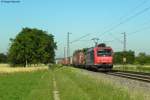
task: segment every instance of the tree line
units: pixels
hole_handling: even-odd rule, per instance
[[[139,54],[135,56],[135,52],[131,50],[123,52],[114,52],[114,56],[113,54],[114,58],[114,64],[124,64],[122,63],[131,64],[138,64],[142,65],[146,64],[150,64],[150,55],[147,54],[143,52],[140,52]],[[123,61],[123,58],[126,58],[126,62]]]
[[[126,57],[126,64],[138,64],[142,65],[146,64],[150,64],[150,55],[147,54],[143,52],[139,53],[136,57],[135,54],[135,52],[131,50],[124,52],[114,52],[113,57],[114,55],[114,59],[112,60],[114,60],[114,64],[123,64],[123,57]],[[8,54],[0,53],[0,63],[9,63],[10,61]],[[28,62],[31,63],[43,63],[47,62],[48,63],[47,59],[48,61],[48,59],[44,58],[47,60],[45,61],[39,61],[39,60],[38,58],[37,62],[33,62]],[[54,57],[52,60],[51,58],[51,62],[49,58],[49,63],[50,62],[53,63],[54,61]],[[33,61],[37,61],[36,60],[37,59],[33,59],[34,60]],[[32,59],[30,60],[31,61],[32,61],[32,60]]]

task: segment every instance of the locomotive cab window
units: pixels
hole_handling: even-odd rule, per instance
[[[105,49],[97,51],[97,56],[111,56],[112,54],[112,50],[108,49]]]

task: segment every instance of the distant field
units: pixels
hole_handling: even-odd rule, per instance
[[[119,70],[124,70],[131,71],[144,72],[150,72],[150,65],[114,65],[114,68],[112,69]]]
[[[22,67],[14,67],[14,68],[9,66],[8,64],[0,64],[0,73],[10,73],[23,72],[28,72],[40,70],[46,70],[49,68],[47,66],[37,67],[26,67],[28,68]]]

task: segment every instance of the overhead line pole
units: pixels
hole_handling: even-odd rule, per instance
[[[124,38],[123,47],[123,66],[125,69],[126,59],[126,53],[125,55],[126,51],[126,33],[124,33],[126,32],[122,33]]]
[[[125,35],[124,36],[123,49],[124,53],[126,50],[126,33],[125,32],[121,34]]]
[[[67,35],[67,61],[69,61],[70,51],[70,34],[72,34],[68,32]]]
[[[66,59],[66,47],[64,47],[64,59]]]

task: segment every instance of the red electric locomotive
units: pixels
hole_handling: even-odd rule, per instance
[[[113,67],[113,51],[111,47],[108,47],[104,44],[99,44],[99,45],[93,48],[88,49],[88,51],[86,53],[85,60],[85,64],[86,68],[93,68],[99,70],[111,70]]]
[[[86,49],[78,50],[74,52],[73,56],[73,60],[72,62],[73,66],[78,67],[86,68],[89,69],[104,70],[104,71],[111,70],[113,67],[113,52],[112,48],[107,46],[104,44],[99,44],[98,46]]]
[[[113,52],[112,48],[107,46],[103,43],[96,46],[97,47],[88,48],[80,50],[75,51],[72,57],[67,58],[62,60],[62,64],[65,65],[71,65],[77,67],[85,68],[90,69],[95,69],[101,71],[108,71],[112,69],[113,67]]]

